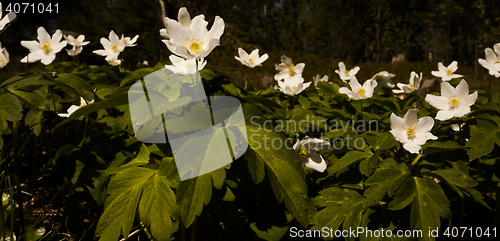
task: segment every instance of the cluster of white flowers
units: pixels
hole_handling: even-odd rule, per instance
[[[178,13],[178,21],[166,17],[164,20],[165,28],[160,30],[160,35],[165,38],[162,42],[164,42],[169,50],[174,54],[168,57],[173,64],[164,66],[175,73],[184,74],[193,74],[197,67],[200,71],[207,63],[204,59],[220,42],[220,38],[224,31],[225,25],[224,20],[217,15],[210,31],[207,28],[208,23],[205,19],[204,15],[201,14],[191,19],[189,12],[183,6]]]
[[[104,49],[92,51],[96,54],[107,57],[104,59],[111,65],[116,66],[121,64],[121,60],[118,58],[120,53],[124,51],[125,47],[131,47],[136,46],[135,43],[139,36],[137,35],[131,40],[130,37],[126,37],[122,34],[120,39],[117,34],[112,30],[109,34],[108,39],[104,38],[104,37],[100,39],[100,42],[104,48]]]

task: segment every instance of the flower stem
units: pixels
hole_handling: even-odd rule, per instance
[[[364,120],[363,105],[363,99],[360,100],[360,105],[361,119]]]
[[[423,155],[420,153],[419,153],[416,158],[415,158],[411,164],[411,168],[417,164],[420,159]]]

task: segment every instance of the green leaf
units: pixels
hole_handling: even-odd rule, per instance
[[[195,219],[195,217],[200,215],[203,209],[203,204],[207,205],[211,199],[212,191],[212,178],[210,174],[205,174],[194,178],[193,178],[180,182],[178,187],[176,196],[177,202],[180,206],[180,215],[184,225],[188,227],[192,224]]]
[[[25,125],[32,129],[35,135],[38,136],[39,136],[40,132],[41,132],[42,122],[44,115],[43,116],[43,111],[40,111],[36,112],[32,110],[29,110],[28,114],[26,116],[25,121]]]
[[[334,162],[331,162],[335,164],[329,166],[327,169],[328,176],[336,175],[338,176],[341,172],[345,170],[351,165],[363,159],[371,156],[372,154],[363,151],[353,150],[348,152],[342,157],[342,158]]]
[[[3,117],[3,122],[8,121],[17,121],[21,120],[23,115],[21,113],[23,109],[21,104],[17,97],[14,95],[9,93],[5,93],[1,95],[0,96],[0,116]],[[2,125],[6,125],[4,124],[0,123]]]
[[[52,129],[54,130],[80,117],[102,109],[111,108],[119,106],[128,104],[128,92],[121,90],[110,96],[105,100],[100,102],[96,102],[87,105],[78,109],[65,120],[61,122]]]
[[[38,94],[33,92],[29,92],[18,90],[13,90],[11,92],[31,105],[44,110],[50,110],[50,104],[47,99],[46,99]]]
[[[327,82],[319,81],[317,84],[318,92],[319,94],[327,96],[331,96],[338,95],[338,89],[340,88],[338,85],[329,83]]]
[[[157,240],[161,241],[169,239],[173,232],[172,220],[171,217],[179,220],[179,212],[176,201],[175,194],[168,185],[166,176],[155,175],[144,184],[143,193],[139,205],[139,215],[143,225],[150,228],[152,236]]]
[[[423,146],[423,154],[425,155],[437,152],[446,151],[450,151],[459,149],[463,149],[464,147],[459,144],[455,141],[448,141],[442,142],[436,141],[432,141],[427,143]]]
[[[393,196],[395,191],[397,190],[400,185],[411,173],[406,164],[403,163],[399,164],[393,159],[387,159],[382,161],[379,165],[379,167],[372,176],[371,176],[365,181],[365,185],[369,187],[364,191],[365,201],[366,206],[377,205],[380,200],[384,197],[386,193],[390,196]]]
[[[298,159],[290,144],[290,149],[286,148],[286,141],[281,134],[260,127],[252,126],[247,126],[249,138],[249,145],[254,154],[245,156],[259,159],[265,163],[272,188],[279,202],[284,201],[287,208],[299,223],[304,227],[308,227],[308,218],[306,201],[302,195],[307,193],[307,187],[304,180],[304,173]],[[277,143],[282,143],[282,146],[276,147]]]
[[[108,187],[108,192],[111,196],[106,200],[107,204],[105,208],[104,212],[99,220],[96,230],[96,236],[105,241],[117,241],[122,231],[124,237],[128,236],[134,220],[136,211],[143,188],[145,184],[151,177],[156,175],[157,171],[147,168],[137,167],[132,169],[128,169],[117,174],[112,178]]]
[[[399,210],[411,203],[410,223],[413,230],[433,230],[440,226],[440,217],[451,219],[452,214],[449,208],[450,203],[440,186],[431,178],[412,177],[405,180],[394,196],[394,200],[389,205],[389,209],[394,210]],[[423,240],[434,240],[434,238],[424,235]]]
[[[58,78],[54,79],[58,82],[66,85],[72,88],[82,97],[86,100],[89,101],[94,100],[93,88],[92,87],[87,81],[75,75],[64,73],[58,74]]]
[[[481,132],[474,135],[467,141],[466,146],[470,148],[467,153],[469,156],[470,160],[473,160],[488,154],[493,151],[495,142],[500,146],[500,138],[496,136],[500,133],[500,128],[491,129],[491,131],[485,132]]]
[[[311,229],[316,230],[320,230],[324,227],[334,230],[338,230],[341,224],[343,223],[342,230],[349,230],[350,227],[353,231],[360,227],[362,215],[366,208],[363,203],[363,197],[355,191],[350,189],[344,189],[336,187],[330,187],[319,192],[320,195],[314,199],[314,202],[317,207],[326,207],[314,215],[312,221],[314,225]],[[354,240],[354,237],[347,237],[346,240]]]
[[[145,67],[147,68],[142,68],[135,71],[124,77],[122,81],[120,83],[120,87],[125,86],[126,86],[137,81],[147,75],[155,71],[156,70],[150,67]]]
[[[3,83],[0,87],[7,86],[7,89],[11,91],[16,89],[20,89],[35,86],[47,86],[56,84],[52,81],[41,79],[39,79],[43,76],[39,74],[35,74],[34,76],[20,77],[22,76],[15,76],[9,79]]]

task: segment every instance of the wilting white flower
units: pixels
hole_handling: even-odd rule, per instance
[[[66,34],[64,37],[69,45],[76,46],[76,47],[83,46],[84,46],[90,43],[89,41],[84,41],[85,37],[84,35],[79,35],[76,39],[71,35],[66,36]]]
[[[81,53],[83,48],[82,46],[73,46],[73,48],[69,50],[67,48],[66,51],[67,51],[69,56],[75,56]]]
[[[280,72],[274,76],[275,80],[279,81],[288,77],[293,77],[296,75],[301,76],[302,73],[305,66],[305,64],[304,63],[300,63],[296,65],[294,65],[291,59],[284,55],[281,58],[282,63],[278,64],[275,64],[275,68]]]
[[[321,139],[313,138],[306,136],[304,140],[298,141],[294,144],[293,148],[295,152],[301,159],[301,163],[302,165],[320,172],[324,172],[327,167],[327,163],[326,162],[321,155],[317,154],[317,152],[329,149],[330,147],[330,143]]]
[[[418,90],[420,86],[420,82],[422,78],[422,73],[420,73],[420,77],[416,72],[412,71],[411,74],[409,81],[409,84],[397,83],[397,86],[401,89],[394,89],[393,92],[394,93],[398,94],[403,93],[411,93],[416,90]]]
[[[74,105],[73,105],[68,108],[67,113],[59,113],[58,116],[63,117],[68,117],[77,110],[82,107],[88,105],[86,104],[90,104],[94,102],[94,100],[91,101],[87,103],[87,101],[81,97],[80,100],[80,106]]]
[[[55,58],[57,53],[61,51],[68,43],[65,41],[61,41],[62,37],[62,33],[61,30],[57,30],[51,37],[43,27],[39,27],[37,31],[38,35],[37,37],[40,42],[34,41],[21,41],[21,45],[26,48],[30,50],[29,54],[20,61],[24,63],[29,62],[35,62],[39,60],[45,65],[51,64]]]
[[[100,39],[101,44],[103,45],[104,49],[98,50],[93,51],[94,53],[102,56],[106,56],[106,61],[109,61],[108,62],[112,59],[116,59],[120,53],[124,50],[125,46],[124,40],[119,38],[116,33],[112,30],[111,31],[109,35],[109,40],[105,38],[104,37]]]
[[[441,82],[441,96],[436,96],[428,94],[426,95],[425,100],[431,105],[441,110],[436,114],[436,119],[443,121],[450,119],[454,117],[462,117],[469,113],[471,110],[470,106],[474,104],[476,100],[478,95],[477,91],[469,95],[469,87],[466,81],[462,80],[456,88],[454,88],[447,82]]]
[[[284,78],[284,80],[277,81],[279,88],[279,90],[286,94],[291,96],[293,95],[297,95],[310,86],[311,82],[306,83],[302,83],[305,81],[301,75],[295,75],[293,76],[288,76]]]
[[[194,74],[196,71],[196,61],[194,58],[186,60],[177,56],[173,55],[170,55],[169,58],[173,65],[165,65],[165,67],[175,73],[185,75],[190,74]],[[198,60],[198,70],[202,70],[208,62],[202,58]]]
[[[244,50],[242,48],[238,48],[238,51],[239,57],[237,56],[234,57],[243,64],[251,68],[253,68],[256,66],[260,66],[264,61],[268,59],[268,57],[267,53],[259,57],[259,50],[257,49],[253,50],[250,54],[250,55]]]
[[[12,21],[16,18],[16,14],[13,12],[8,13],[5,17],[1,18],[3,13],[2,10],[3,10],[1,1],[0,3],[0,31],[4,29],[6,25]]]
[[[486,48],[485,51],[485,58],[487,59],[478,59],[478,62],[485,68],[489,70],[489,74],[496,77],[500,77],[500,43],[498,43],[494,45],[494,51],[490,48]]]
[[[442,81],[448,81],[455,78],[459,78],[463,76],[464,75],[454,74],[454,72],[458,69],[458,65],[457,61],[453,61],[448,67],[445,67],[440,61],[438,64],[438,71],[431,71],[431,74],[442,79]]]
[[[460,131],[460,130],[465,124],[466,123],[462,123],[460,126],[457,124],[451,124],[451,129],[456,132]]]
[[[350,70],[351,71],[346,70],[345,64],[343,62],[339,62],[338,67],[339,65],[339,70],[335,70],[335,72],[339,75],[340,79],[347,83],[348,79],[349,81],[351,76],[355,76],[359,70],[360,69],[359,66],[356,67]]]
[[[374,89],[377,85],[377,81],[370,79],[364,82],[363,86],[361,86],[355,76],[350,76],[350,80],[349,85],[351,86],[351,90],[350,90],[346,87],[342,87],[339,89],[339,93],[348,95],[349,98],[354,100],[365,99],[369,98],[373,95],[374,91]]]
[[[421,150],[421,145],[425,144],[428,139],[434,140],[439,139],[430,132],[434,124],[434,120],[430,116],[423,117],[417,120],[417,113],[418,109],[411,109],[407,111],[403,119],[399,117],[393,113],[392,113],[390,118],[391,132],[395,139],[403,144],[403,148],[412,153],[417,153]]]
[[[166,17],[164,21],[166,27],[164,31],[160,30],[160,34],[167,39],[162,40],[171,52],[186,59],[194,58],[198,59],[206,57],[215,47],[219,45],[219,40],[224,31],[225,25],[223,19],[216,15],[212,28],[208,31],[207,26],[208,22],[204,20],[204,15],[199,15],[192,19],[192,20],[188,27],[183,26],[181,23]]]
[[[394,84],[391,79],[396,76],[395,75],[386,71],[380,71],[380,72],[374,75],[371,79],[376,81],[377,83],[377,85],[374,91],[374,93],[378,93],[381,89],[382,87],[391,89],[395,87],[395,84]]]
[[[117,66],[121,64],[121,60],[117,58],[119,57],[118,56],[112,59],[107,60],[108,64],[112,66]]]
[[[317,83],[321,81],[326,82],[328,81],[329,77],[326,75],[322,76],[324,77],[322,79],[319,73],[317,76],[313,77],[313,82],[316,87],[317,85]]]
[[[140,35],[137,35],[133,38],[132,39],[129,37],[124,37],[123,34],[120,40],[124,42],[126,48],[127,47],[132,47],[136,46],[135,42],[136,42],[139,36]]]
[[[8,51],[7,52],[6,48],[2,48],[1,42],[0,44],[0,68],[2,68],[6,66],[9,63],[10,59]]]
[[[185,7],[183,7],[179,9],[178,16],[178,21],[183,27],[187,28],[191,25],[191,21],[192,21],[189,13]],[[160,35],[168,40],[169,38],[167,31],[165,28],[161,28],[163,29],[160,29]],[[200,17],[204,18],[204,16],[203,15],[199,15],[196,17]]]

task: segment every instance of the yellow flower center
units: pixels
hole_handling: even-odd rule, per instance
[[[203,49],[204,43],[206,42],[199,40],[201,39],[192,39],[186,43],[186,48],[193,53],[197,54],[201,52]]]
[[[307,150],[302,146],[300,146],[299,149],[299,156],[304,157],[306,157],[307,153]]]
[[[364,96],[365,94],[365,93],[364,89],[360,89],[356,92],[361,96]]]
[[[410,138],[414,137],[416,133],[415,134],[415,130],[411,127],[409,127],[406,129],[406,133],[408,137],[409,138]]]
[[[292,86],[294,87],[291,87],[292,91],[294,91],[298,88],[296,86]]]
[[[40,48],[42,50],[46,53],[49,53],[50,51],[50,44],[47,40]]]
[[[455,107],[459,106],[461,102],[461,97],[460,97],[456,95],[452,96],[448,98],[448,103],[452,108]]]
[[[252,64],[253,64],[254,60],[252,59],[248,59],[248,62]]]
[[[0,61],[0,63],[4,63],[5,62],[5,58],[1,58]]]
[[[414,85],[413,84],[409,84],[409,85],[410,88],[414,88]]]
[[[289,67],[288,70],[290,73],[290,75],[294,75],[295,73],[295,68],[294,70],[295,66],[293,65]]]
[[[71,42],[74,44],[76,44],[77,40],[78,39],[75,39]]]
[[[453,73],[454,72],[450,69],[446,69],[446,74],[448,75],[452,75]]]
[[[112,50],[116,52],[117,50],[118,52],[118,44],[116,44],[112,46]]]
[[[114,60],[110,60],[109,63],[112,64],[115,62]]]
[[[500,63],[500,60],[496,60],[493,64],[495,64]]]
[[[124,39],[124,43],[127,44],[129,43],[129,39]]]
[[[347,77],[349,75],[349,71],[346,70],[344,73]]]

